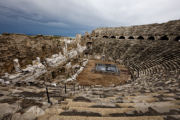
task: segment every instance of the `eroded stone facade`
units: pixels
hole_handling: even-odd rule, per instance
[[[93,29],[91,36],[96,37],[105,38],[122,39],[143,39],[148,40],[146,39],[152,40],[150,39],[158,40],[162,39],[173,40],[178,41],[179,40],[180,30],[180,20],[175,20],[177,21],[171,21],[166,23],[158,24],[141,25],[137,26],[124,27],[108,28],[98,28],[94,30]]]

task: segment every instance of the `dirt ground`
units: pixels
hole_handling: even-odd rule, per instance
[[[115,75],[104,73],[96,73],[92,71],[95,67],[96,62],[97,63],[110,64],[116,64],[112,62],[106,62],[98,60],[89,60],[89,61],[85,68],[80,74],[77,79],[80,85],[100,85],[104,86],[119,85],[125,83],[129,78],[130,80],[130,75],[127,68],[123,65],[117,65],[117,66],[120,71],[120,75]]]

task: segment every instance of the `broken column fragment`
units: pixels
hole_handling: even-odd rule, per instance
[[[19,73],[20,71],[21,73],[20,63],[19,65],[19,60],[17,59],[15,59],[13,60],[14,64],[15,71]]]

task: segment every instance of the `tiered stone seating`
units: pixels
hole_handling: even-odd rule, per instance
[[[180,118],[179,113],[180,115],[180,97],[179,78],[180,76],[173,73],[167,75],[161,74],[154,74],[153,77],[145,76],[137,79],[131,83],[120,86],[110,87],[94,86],[82,88],[74,97],[66,99],[65,102],[61,102],[61,103],[56,110],[61,109],[57,112],[52,114],[48,113],[38,118],[39,120],[48,119],[64,119],[62,120],[70,119],[74,120],[85,119],[94,119],[98,120],[105,119],[112,119],[110,120],[117,119],[134,120],[138,119],[147,120],[151,119],[154,120],[164,120],[173,119],[177,120]],[[55,108],[52,105],[52,108],[47,108],[50,109]]]
[[[132,77],[133,79],[125,84],[120,86],[111,86],[107,87],[99,86],[90,86],[80,87],[73,96],[67,96],[64,102],[62,100],[60,105],[56,104],[50,108],[45,109],[46,114],[38,118],[40,120],[48,119],[50,120],[54,119],[65,120],[69,119],[74,120],[86,119],[93,120],[115,120],[119,119],[126,120],[180,120],[180,51],[180,44],[173,41],[169,41],[157,40],[159,37],[154,38],[146,36],[147,40],[146,39],[142,40],[133,39],[129,40],[101,38],[97,38],[93,42],[93,55],[105,55],[105,59],[108,60],[113,61],[120,64],[124,64],[129,70],[133,76]],[[68,92],[73,94],[73,88]],[[52,109],[57,112],[48,112]],[[131,30],[138,35],[139,32]],[[152,31],[158,28],[152,27]],[[144,31],[145,34],[148,31]],[[136,77],[135,74],[139,74]]]
[[[107,59],[111,57],[114,61],[119,60],[121,61],[121,64],[125,64],[130,70],[131,71],[144,72],[146,71],[146,73],[151,71],[151,73],[154,73],[154,71],[158,72],[159,68],[165,71],[173,71],[179,69],[179,63],[178,61],[180,57],[180,44],[177,43],[172,41],[162,41],[158,40],[154,41],[143,40],[115,40],[108,39],[104,40],[97,40],[95,41],[93,51],[94,49],[94,54],[98,53],[99,54],[104,53]],[[96,50],[97,46],[100,48],[99,51]],[[95,43],[97,42],[98,44]],[[148,69],[150,70],[146,70],[147,69]]]
[[[157,58],[151,59],[153,58],[149,57],[151,58],[144,61],[141,61],[141,63],[137,63],[135,61],[132,64],[136,63],[137,66],[138,64],[138,67],[142,70],[144,70],[150,68],[154,66],[161,65],[166,69],[164,70],[174,70],[179,68],[179,65],[177,64],[180,57],[179,50],[173,51],[173,52],[169,50],[169,51],[166,52],[166,53],[159,55],[156,56],[156,54],[153,55]]]

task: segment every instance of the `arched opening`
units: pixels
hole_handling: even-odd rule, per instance
[[[136,39],[140,39],[141,40],[145,38],[141,36],[140,36]]]
[[[131,36],[127,39],[135,39],[133,38],[135,37]]]
[[[66,70],[65,67],[60,68],[58,69],[58,73],[63,74],[67,71]]]
[[[42,51],[43,51],[47,48],[46,47],[44,44],[42,47]]]
[[[180,36],[178,36],[173,40],[176,41],[180,42]]]
[[[124,36],[120,36],[119,39],[125,39],[125,37]]]
[[[115,39],[116,37],[115,36],[111,36],[110,38]]]
[[[166,36],[163,36],[159,39],[162,40],[169,40],[169,38],[165,35]]]
[[[156,39],[152,36],[148,37],[148,40],[154,40]]]
[[[56,76],[56,72],[53,71],[51,74],[53,79],[55,79],[57,75]]]
[[[103,36],[103,38],[108,38],[108,36]]]
[[[87,42],[86,44],[87,48],[91,48],[92,44],[92,42]]]
[[[86,35],[87,38],[91,37],[89,36],[91,35]]]

